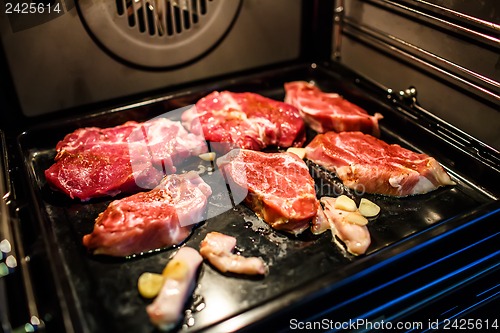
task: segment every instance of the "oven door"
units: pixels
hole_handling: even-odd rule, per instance
[[[37,331],[72,332],[72,326],[63,318],[69,318],[58,296],[58,291],[55,285],[50,260],[43,236],[33,223],[33,215],[32,203],[27,192],[26,178],[20,172],[18,158],[11,135],[0,130],[0,300],[0,320],[2,332],[33,332]]]
[[[23,305],[25,305],[24,294],[24,289],[20,284],[19,256],[16,247],[15,234],[13,228],[14,224],[10,207],[12,195],[10,180],[9,176],[7,147],[4,132],[0,130],[0,229],[0,320],[3,332],[8,332],[12,331],[13,326],[11,318],[13,314],[19,313]],[[12,302],[12,298],[18,298],[17,302]]]
[[[7,297],[7,291],[5,279],[8,275],[12,273],[17,265],[17,259],[12,253],[13,242],[11,229],[10,226],[10,215],[8,212],[6,201],[9,194],[6,178],[7,180],[6,155],[5,138],[4,133],[0,130],[0,150],[2,153],[0,156],[0,236],[0,253],[1,257],[0,266],[0,311],[2,327],[3,331],[10,330],[9,309]]]

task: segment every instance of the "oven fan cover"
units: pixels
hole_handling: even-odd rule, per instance
[[[230,29],[237,16],[242,0],[93,0],[91,1],[77,1],[81,18],[92,34],[104,48],[113,54],[129,63],[148,68],[161,68],[177,66],[190,62],[206,53],[220,41]]]

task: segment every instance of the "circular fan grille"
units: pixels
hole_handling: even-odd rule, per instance
[[[136,65],[147,67],[158,68],[182,65],[202,55],[212,48],[226,33],[237,16],[241,1],[237,0],[97,0],[93,1],[78,1],[79,11],[83,21],[100,44],[118,57]]]

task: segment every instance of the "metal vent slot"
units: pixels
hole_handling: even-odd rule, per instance
[[[114,0],[110,1],[76,1],[80,15],[102,47],[129,63],[150,68],[164,68],[185,64],[204,54],[216,45],[227,33],[236,19],[242,4],[242,0]]]
[[[129,27],[135,27],[142,33],[146,32],[152,36],[171,36],[182,33],[200,22],[200,16],[208,14],[208,3],[214,0],[116,0],[116,12],[121,18],[126,14]]]

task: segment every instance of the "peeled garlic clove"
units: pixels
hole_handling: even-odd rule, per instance
[[[299,158],[304,159],[306,154],[306,150],[305,148],[301,148],[291,147],[287,149],[287,152],[289,152],[297,155]]]
[[[358,209],[361,215],[365,216],[366,217],[373,217],[379,214],[380,212],[380,207],[374,203],[367,199],[363,198],[362,198]]]
[[[214,152],[207,152],[209,153],[205,153],[198,155],[199,157],[200,158],[205,161],[214,161],[216,157],[216,153]]]
[[[342,195],[335,199],[334,208],[337,209],[353,212],[357,210],[357,207],[355,201],[345,195]]]
[[[345,221],[349,222],[350,223],[362,226],[366,225],[368,222],[368,220],[363,216],[357,212],[353,212],[348,214],[345,216]]]
[[[149,272],[144,272],[146,273],[141,274],[138,280],[138,290],[141,296],[148,298],[152,298],[156,297],[161,289],[165,279],[163,275]]]
[[[184,261],[176,260],[174,259],[169,262],[164,269],[162,273],[162,275],[166,278],[170,278],[179,281],[181,281],[187,277],[188,271],[188,266]]]

